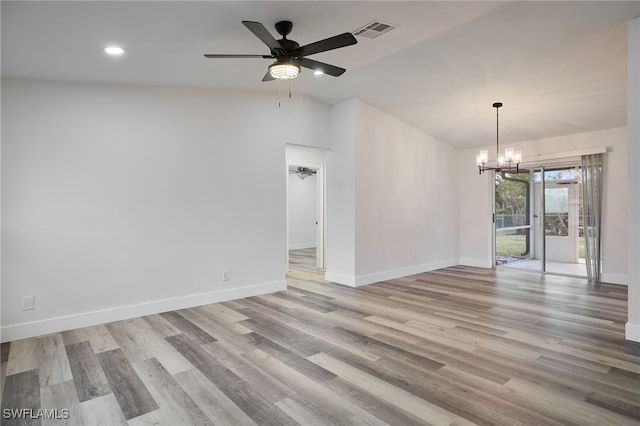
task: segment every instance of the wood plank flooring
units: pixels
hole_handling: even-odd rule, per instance
[[[458,266],[353,289],[329,283],[314,268],[311,252],[292,253],[288,291],[149,316],[3,344],[1,348],[3,425],[157,425],[519,425],[638,425],[640,421],[640,360],[637,346],[624,341],[627,287],[607,284],[591,285],[579,279],[508,270],[495,271]],[[23,418],[5,416],[20,409]],[[52,414],[67,418],[50,419]]]

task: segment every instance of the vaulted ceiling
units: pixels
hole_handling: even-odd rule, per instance
[[[627,20],[640,15],[640,1],[497,2],[419,1],[283,1],[195,1],[1,2],[2,77],[207,88],[275,92],[290,90],[287,82],[260,82],[270,62],[264,59],[205,59],[203,53],[235,53],[268,54],[268,48],[241,24],[242,19],[262,22],[279,39],[272,26],[279,20],[291,20],[295,25],[289,37],[302,45],[347,31],[352,32],[375,19],[399,25],[396,29],[375,39],[359,38],[357,45],[315,55],[311,58],[348,68],[342,77],[316,76],[307,69],[291,85],[291,89],[331,104],[355,97],[445,142],[462,149],[490,145],[495,141],[495,111],[491,106],[496,100],[504,103],[501,113],[501,141],[514,142],[626,126],[626,95]],[[101,48],[111,43],[123,46],[127,53],[121,58],[106,57]]]

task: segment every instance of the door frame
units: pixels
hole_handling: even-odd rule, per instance
[[[290,175],[289,170],[291,166],[300,167],[307,167],[316,171],[316,242],[316,269],[325,269],[325,242],[326,228],[325,224],[326,210],[326,176],[324,164],[313,164],[309,163],[303,164],[299,162],[286,163],[286,239],[285,243],[286,253],[286,271],[290,271],[289,258],[289,241],[290,225],[289,210],[290,200],[289,179]]]

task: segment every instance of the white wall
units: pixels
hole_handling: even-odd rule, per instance
[[[356,273],[358,283],[369,283],[454,265],[458,263],[458,151],[451,147],[387,114],[360,102],[357,109],[356,166]]]
[[[2,80],[2,340],[9,340],[140,315],[279,290],[285,288],[285,142],[325,146],[328,139],[329,107],[299,95],[294,108],[278,109],[277,95],[203,90],[12,80]],[[23,296],[36,296],[36,310],[21,311]],[[277,127],[286,126],[292,139],[282,140]],[[230,270],[231,280],[222,282],[222,270]]]
[[[459,264],[487,268],[492,267],[492,205],[493,201],[491,173],[486,173],[479,175],[478,170],[475,166],[475,157],[477,150],[460,151],[459,158],[459,200],[460,204],[459,225],[460,235],[459,250]]]
[[[325,158],[327,150],[321,147],[305,146],[291,144],[287,144],[286,149],[286,159],[288,165],[304,166],[316,168],[324,166]],[[330,141],[327,139],[323,141],[330,147]],[[323,133],[324,136],[328,131],[328,127],[325,127]]]
[[[290,174],[288,190],[289,192],[288,212],[289,224],[289,249],[296,249],[316,247],[317,209],[317,180],[316,175],[309,176],[304,179],[300,179],[297,174]]]
[[[327,153],[325,162],[326,170],[326,267],[325,278],[330,281],[353,285],[355,274],[355,123],[356,100],[348,100],[331,107],[330,135],[331,147]]]
[[[628,272],[629,276],[628,301],[628,321],[626,325],[626,338],[640,343],[640,16],[628,22],[628,96],[627,101],[628,147],[628,206],[629,210],[628,219]]]
[[[604,160],[603,235],[603,281],[627,284],[627,128],[614,129],[549,138],[512,145],[522,150],[527,160],[538,155],[568,152],[591,148],[608,147]],[[476,150],[468,150],[460,152],[460,190],[461,204],[460,227],[460,263],[469,265],[491,267],[491,223],[490,172],[479,176],[475,161]]]
[[[458,155],[457,150],[360,101],[350,101],[338,106],[334,112],[341,111],[343,140],[349,142],[338,146],[334,143],[327,161],[328,167],[327,176],[328,182],[334,173],[354,173],[354,187],[355,205],[352,211],[345,207],[343,220],[345,224],[354,215],[353,229],[345,227],[342,233],[355,232],[354,246],[344,245],[344,251],[354,251],[355,255],[341,273],[336,274],[331,261],[327,261],[327,279],[348,285],[362,285],[456,264],[458,259]],[[353,163],[343,163],[340,170],[330,168],[330,159],[335,149],[355,148]],[[329,200],[328,211],[334,207]],[[327,193],[331,198],[331,187]],[[330,236],[327,243],[332,244]],[[347,265],[343,257],[342,264]]]

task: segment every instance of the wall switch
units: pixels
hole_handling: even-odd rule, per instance
[[[23,309],[24,311],[29,310],[33,310],[35,307],[35,296],[27,296],[23,298]]]
[[[222,277],[223,281],[229,281],[230,279],[230,271],[226,270],[223,270],[222,273]]]

